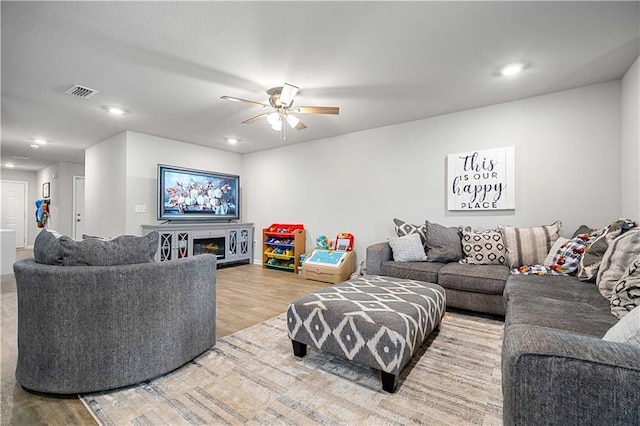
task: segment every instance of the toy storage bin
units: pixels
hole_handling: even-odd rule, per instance
[[[263,267],[287,271],[297,273],[300,267],[299,263],[300,255],[305,252],[305,242],[306,236],[303,224],[287,224],[275,223],[263,229]]]

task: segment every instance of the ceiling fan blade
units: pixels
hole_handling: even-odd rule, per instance
[[[293,112],[304,114],[328,114],[339,115],[339,107],[335,107],[313,106],[300,106],[292,109]]]
[[[299,121],[297,125],[294,128],[297,130],[302,130],[308,127],[301,121]]]
[[[221,99],[225,99],[230,101],[237,102],[247,103],[264,107],[269,107],[269,105],[262,103],[243,99],[227,96],[221,96]]]
[[[288,83],[284,83],[280,96],[279,101],[280,105],[287,106],[291,105],[291,104],[299,89],[299,88]]]
[[[306,128],[307,127],[305,124],[301,122],[299,118],[291,114],[286,115],[286,120],[290,127],[295,129],[298,130],[302,130]]]
[[[241,122],[241,124],[250,124],[264,118],[269,114],[267,113],[263,113],[258,115]]]

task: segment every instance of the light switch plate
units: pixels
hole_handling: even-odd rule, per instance
[[[135,212],[138,213],[146,213],[147,211],[147,206],[145,205],[135,205]]]

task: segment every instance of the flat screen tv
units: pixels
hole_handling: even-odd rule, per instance
[[[188,221],[207,220],[212,221],[239,220],[240,211],[239,176],[181,167],[158,164],[158,196],[157,219],[172,221]]]

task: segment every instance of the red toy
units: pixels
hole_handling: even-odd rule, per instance
[[[343,232],[336,237],[335,250],[342,251],[349,251],[353,250],[354,237],[351,233]]]

